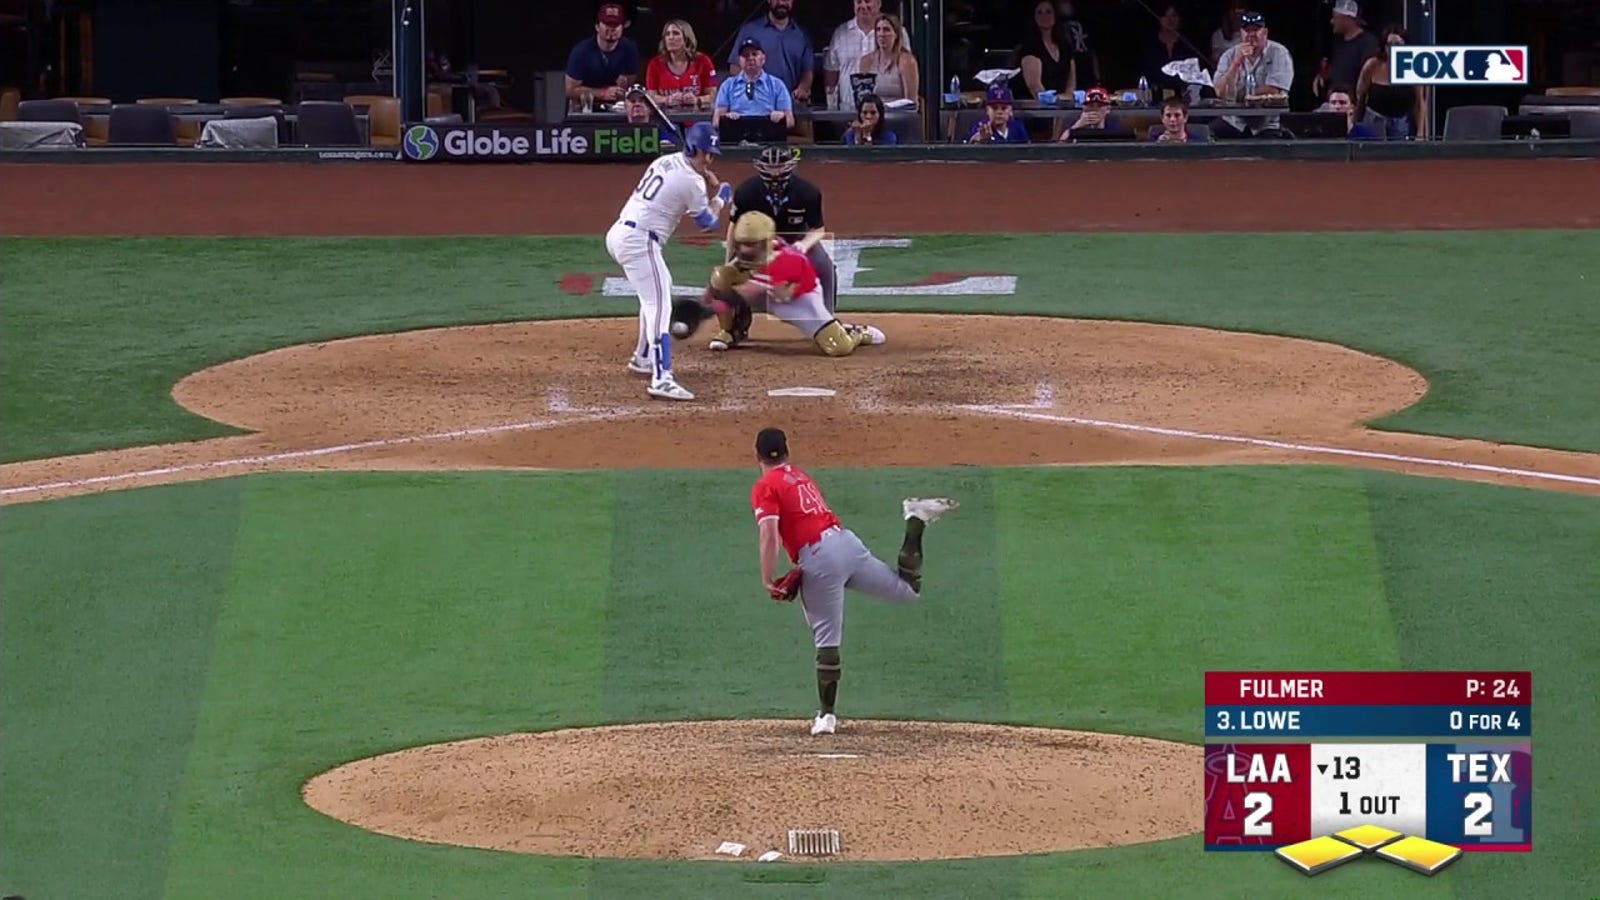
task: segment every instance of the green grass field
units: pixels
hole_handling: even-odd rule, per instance
[[[873,546],[896,544],[898,499],[937,486],[964,506],[929,530],[926,602],[911,608],[853,604],[842,715],[1026,723],[1201,741],[1202,673],[1208,669],[1533,669],[1536,695],[1535,852],[1470,855],[1433,879],[1370,863],[1307,879],[1262,854],[1204,854],[1199,835],[1112,850],[919,864],[858,863],[784,867],[793,884],[754,881],[764,871],[736,864],[557,859],[434,846],[382,837],[325,818],[299,801],[299,785],[335,764],[404,747],[499,732],[642,720],[808,715],[814,706],[809,637],[793,610],[750,593],[757,578],[746,501],[750,471],[272,474],[0,508],[0,892],[40,898],[521,897],[1588,897],[1600,893],[1588,770],[1600,732],[1588,712],[1600,690],[1600,503],[1586,497],[1327,467],[823,470],[816,472],[834,507]],[[1578,290],[1600,282],[1600,232],[1526,234],[930,237],[873,260],[861,282],[897,283],[949,268],[1016,272],[1020,293],[1005,300],[874,302],[877,309],[964,309],[1181,322],[1328,339],[1408,362],[1431,379],[1428,398],[1384,427],[1600,451],[1592,385],[1600,383],[1600,309]],[[306,340],[436,324],[633,313],[632,300],[557,295],[560,274],[610,269],[595,240],[7,240],[0,244],[0,419],[6,460],[227,433],[170,402],[171,383],[215,362]],[[667,524],[696,522],[695,555]],[[1055,287],[1066,265],[1079,285],[1066,297]],[[678,247],[669,259],[688,267],[699,250]]]

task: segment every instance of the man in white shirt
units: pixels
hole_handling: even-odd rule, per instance
[[[850,76],[858,72],[861,59],[876,49],[875,24],[882,11],[881,0],[854,0],[854,17],[838,26],[833,32],[824,55],[824,81],[826,92],[826,109],[855,110],[855,98],[850,86]],[[902,26],[902,46],[910,50],[911,45],[908,31]]]
[[[606,235],[606,247],[613,261],[620,266],[640,301],[639,339],[628,370],[652,376],[646,393],[654,398],[688,401],[695,396],[676,382],[671,369],[671,342],[669,321],[672,305],[672,278],[663,257],[663,249],[684,216],[690,216],[704,233],[718,229],[720,211],[731,201],[732,187],[727,182],[717,184],[710,166],[712,157],[721,154],[716,131],[706,122],[692,124],[685,134],[682,152],[663,155],[649,165]]]

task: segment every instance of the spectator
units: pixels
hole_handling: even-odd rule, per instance
[[[1149,133],[1151,141],[1169,143],[1207,142],[1211,139],[1209,128],[1202,126],[1197,128],[1189,126],[1189,106],[1187,100],[1180,95],[1164,99],[1162,106],[1162,122],[1158,125],[1152,125]]]
[[[1082,112],[1076,121],[1059,135],[1059,141],[1070,141],[1075,133],[1087,130],[1122,131],[1118,124],[1109,119],[1111,103],[1109,94],[1104,87],[1094,86],[1086,91]]]
[[[1023,42],[1019,51],[1020,75],[1014,79],[1014,91],[1026,99],[1037,98],[1042,92],[1051,91],[1071,96],[1076,89],[1077,69],[1071,51],[1064,46],[1053,0],[1037,0],[1033,9],[1033,28],[1028,39]]]
[[[825,104],[827,109],[853,109],[856,99],[851,87],[851,76],[859,71],[861,59],[877,49],[875,30],[876,22],[882,11],[881,0],[854,0],[855,16],[834,28],[824,55]],[[909,47],[910,41],[909,34],[902,28],[901,38],[902,46]]]
[[[637,82],[641,69],[641,57],[636,43],[622,34],[627,21],[622,7],[615,3],[605,3],[598,10],[594,36],[578,43],[569,54],[565,75],[566,97],[571,101],[582,101],[585,94],[605,102],[614,102],[622,98],[627,87]]]
[[[1270,39],[1264,16],[1251,10],[1241,17],[1241,43],[1223,52],[1213,79],[1216,96],[1231,105],[1242,106],[1247,101],[1281,93],[1285,99],[1293,83],[1294,69],[1292,57],[1285,46]],[[1278,114],[1245,116],[1225,116],[1215,128],[1227,137],[1276,136],[1281,134]]]
[[[875,23],[876,48],[858,61],[858,74],[875,76],[866,93],[876,94],[881,101],[890,101],[917,98],[920,79],[918,62],[913,53],[902,43],[901,36],[904,30],[897,17],[882,13]]]
[[[1187,85],[1181,78],[1164,74],[1161,69],[1171,62],[1187,59],[1198,59],[1199,54],[1183,36],[1181,14],[1176,3],[1168,3],[1160,6],[1159,28],[1153,38],[1146,42],[1139,71],[1147,78],[1155,97],[1161,97],[1163,89],[1179,95],[1186,91]]]
[[[1313,96],[1321,99],[1330,84],[1356,84],[1366,61],[1381,49],[1379,38],[1364,28],[1365,23],[1361,18],[1356,0],[1335,0],[1330,23],[1335,37],[1329,58],[1322,60],[1323,71],[1319,71],[1312,85]]]
[[[1329,87],[1327,100],[1314,111],[1321,113],[1340,113],[1345,116],[1347,135],[1350,139],[1372,139],[1377,135],[1370,127],[1356,121],[1354,99],[1355,89],[1349,85],[1335,83]]]
[[[1360,72],[1355,95],[1355,120],[1370,127],[1385,139],[1428,138],[1428,113],[1425,93],[1422,86],[1396,86],[1391,83],[1388,46],[1406,44],[1409,35],[1401,25],[1391,24],[1385,28],[1379,51],[1366,61]]]
[[[793,0],[768,0],[768,14],[760,20],[743,25],[737,34],[734,53],[729,59],[732,74],[738,74],[743,67],[738,48],[753,38],[760,46],[773,48],[772,54],[766,57],[765,71],[779,80],[792,95],[792,100],[809,104],[813,79],[813,48],[809,36],[792,18]]]
[[[1103,82],[1099,61],[1087,28],[1076,16],[1072,0],[1056,0],[1057,19],[1064,36],[1064,44],[1072,55],[1077,77],[1083,82],[1094,84]]]
[[[1013,94],[1004,82],[997,81],[989,86],[986,95],[986,116],[975,124],[966,142],[971,143],[1026,143],[1030,141],[1026,127],[1013,116]]]
[[[862,97],[857,108],[857,118],[846,131],[844,135],[844,143],[848,145],[893,145],[898,143],[898,135],[886,126],[887,113],[883,101],[873,93]]]
[[[759,40],[747,37],[743,39],[737,49],[741,66],[739,74],[725,79],[717,92],[712,125],[720,130],[723,120],[738,121],[748,118],[756,121],[767,120],[773,127],[764,127],[754,123],[739,126],[735,131],[781,141],[794,124],[793,101],[789,91],[782,81],[764,70],[766,56]]]
[[[667,22],[663,29],[657,55],[650,60],[645,75],[646,88],[661,102],[671,106],[698,106],[714,97],[717,89],[717,77],[714,64],[708,55],[698,51],[697,37],[693,28],[685,20],[675,19]]]
[[[1225,0],[1224,22],[1211,35],[1211,58],[1218,61],[1226,51],[1239,43],[1241,36],[1241,19],[1246,10],[1243,0]]]

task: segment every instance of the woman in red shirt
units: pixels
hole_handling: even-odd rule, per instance
[[[698,51],[695,31],[685,20],[676,19],[667,22],[663,29],[658,54],[649,61],[645,74],[646,88],[661,102],[670,106],[692,106],[709,107],[717,91],[716,69],[709,56]]]

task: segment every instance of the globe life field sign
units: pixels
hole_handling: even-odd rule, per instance
[[[662,139],[657,127],[646,125],[616,125],[584,123],[541,126],[493,126],[426,124],[412,125],[406,129],[402,142],[402,158],[414,162],[518,162],[646,159],[658,156],[662,149]]]

